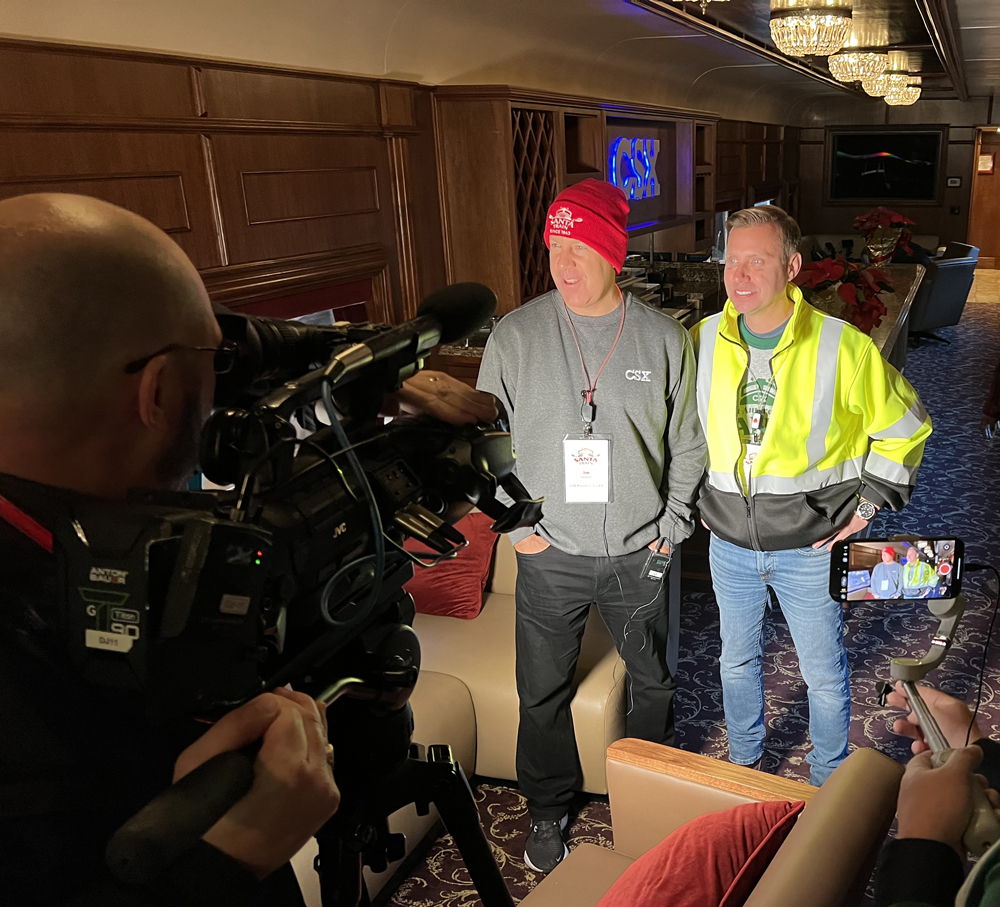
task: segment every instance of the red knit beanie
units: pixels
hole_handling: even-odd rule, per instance
[[[546,247],[550,245],[550,235],[563,236],[581,241],[596,251],[611,264],[616,273],[620,273],[627,253],[628,234],[626,228],[629,211],[627,198],[622,190],[608,182],[588,178],[566,189],[558,195],[549,208],[544,236]]]

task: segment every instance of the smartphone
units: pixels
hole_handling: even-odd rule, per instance
[[[955,538],[934,538],[909,540],[869,539],[835,543],[832,551],[830,579],[830,594],[837,601],[888,601],[904,599],[950,599],[960,594],[963,569],[964,547],[962,540]]]

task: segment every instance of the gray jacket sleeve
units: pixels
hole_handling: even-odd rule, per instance
[[[686,330],[682,330],[682,342],[679,355],[671,370],[673,379],[666,401],[668,416],[665,444],[665,465],[661,489],[664,511],[658,522],[660,535],[673,547],[690,537],[695,527],[693,517],[695,500],[707,465],[707,447],[697,411],[696,382],[697,372],[692,339]]]
[[[516,398],[516,369],[507,365],[502,350],[502,343],[498,338],[498,331],[502,329],[498,326],[488,339],[481,362],[477,383],[477,389],[495,395],[506,411],[509,418],[513,417]],[[534,533],[534,529],[530,527],[516,529],[508,533],[511,543],[515,544]],[[496,498],[509,507],[514,501],[499,487]]]

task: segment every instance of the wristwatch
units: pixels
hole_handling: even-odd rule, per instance
[[[867,522],[871,521],[877,513],[879,508],[871,502],[863,498],[859,498],[859,502],[855,512],[855,515]]]

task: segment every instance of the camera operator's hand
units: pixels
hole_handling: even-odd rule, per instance
[[[498,418],[494,395],[478,391],[446,373],[433,371],[421,371],[405,382],[400,390],[386,397],[382,407],[382,415],[393,416],[405,413],[427,415],[455,425],[493,422]]]
[[[968,707],[961,701],[928,686],[920,685],[921,697],[934,717],[950,746],[957,749],[966,746],[966,736],[969,731],[972,714]],[[886,701],[890,704],[908,710],[909,714],[904,718],[897,719],[893,725],[893,733],[913,738],[914,742],[911,746],[912,753],[918,754],[928,750],[917,716],[910,710],[910,705],[901,682],[897,682],[894,692],[889,694]],[[968,743],[974,743],[986,736],[977,724],[973,724]]]
[[[218,753],[239,749],[259,739],[263,741],[255,764],[255,779],[250,791],[205,834],[203,839],[262,878],[284,865],[337,810],[340,798],[327,757],[327,733],[325,707],[304,694],[281,689],[260,696],[225,716],[181,754],[175,765],[175,782]]]
[[[938,841],[951,847],[965,860],[966,849],[961,840],[973,813],[972,773],[982,760],[983,753],[979,747],[970,746],[955,750],[947,762],[940,768],[932,768],[932,754],[928,751],[915,756],[907,765],[901,784],[897,807],[898,830],[897,839],[916,838]],[[995,791],[987,789],[987,795],[991,806],[996,810],[1000,799]],[[976,782],[987,788],[987,781],[982,775],[975,775]]]

